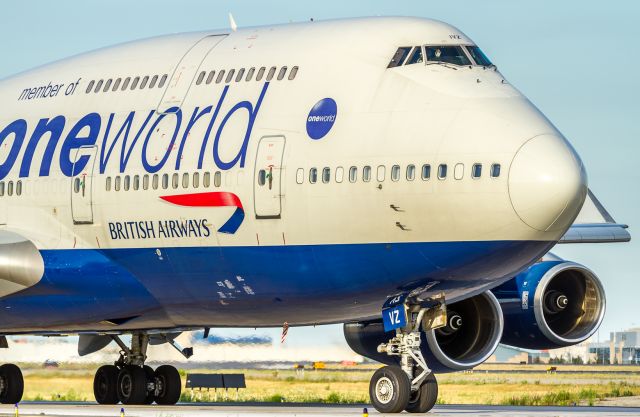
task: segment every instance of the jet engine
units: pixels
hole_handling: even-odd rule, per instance
[[[493,354],[501,339],[503,327],[503,316],[497,299],[490,291],[455,303],[447,305],[447,326],[425,332],[421,331],[422,342],[421,351],[428,365],[434,372],[439,373],[469,369],[485,361]],[[351,348],[357,353],[368,358],[390,365],[398,365],[398,357],[377,352],[379,344],[388,342],[394,333],[384,331],[382,320],[354,323],[345,323],[344,328],[345,339]]]
[[[602,322],[605,311],[605,293],[600,280],[590,269],[577,263],[560,260],[539,262],[493,291],[500,301],[505,320],[505,327],[501,343],[521,348],[538,349],[549,349],[578,344],[594,334]]]

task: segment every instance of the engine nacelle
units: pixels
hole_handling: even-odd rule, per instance
[[[603,287],[597,276],[585,266],[567,261],[557,260],[539,262],[493,291],[500,301],[505,321],[504,333],[501,343],[521,348],[538,349],[550,349],[577,344],[587,339],[595,333],[603,320],[606,301]]]
[[[468,369],[476,366],[488,359],[493,353],[500,342],[503,328],[503,318],[499,303],[495,296],[490,291],[476,296],[447,306],[447,326],[426,332],[422,332],[422,353],[428,365],[434,372],[439,373]],[[357,323],[345,323],[344,328],[345,339],[351,348],[357,353],[368,358],[390,365],[399,365],[399,357],[377,352],[377,347],[382,343],[387,343],[393,336],[394,332],[385,332],[381,320]]]

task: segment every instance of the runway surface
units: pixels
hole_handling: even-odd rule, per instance
[[[125,417],[242,417],[264,417],[291,416],[312,417],[320,416],[343,417],[362,417],[363,406],[303,405],[281,404],[219,405],[187,404],[175,406],[124,406]],[[599,416],[616,417],[640,416],[640,408],[608,407],[527,407],[446,405],[437,407],[425,416],[442,417],[464,416],[483,417],[594,417]],[[120,417],[121,406],[105,406],[88,403],[20,403],[19,408],[19,417],[43,416],[64,417]],[[10,405],[0,405],[0,415],[15,416],[15,407]],[[380,415],[371,407],[367,407],[370,415]]]

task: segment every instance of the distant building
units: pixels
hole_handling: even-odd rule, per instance
[[[611,332],[609,341],[600,343],[594,343],[589,346],[589,352],[594,358],[594,363],[619,364],[640,364],[640,327],[621,332]]]

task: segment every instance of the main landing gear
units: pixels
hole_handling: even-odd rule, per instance
[[[13,364],[5,364],[0,366],[0,403],[5,404],[16,404],[21,401],[24,388],[24,380],[20,368]]]
[[[386,343],[380,344],[377,349],[379,353],[386,353],[391,356],[399,356],[400,366],[394,365],[382,367],[375,372],[370,382],[369,393],[372,404],[380,413],[398,413],[404,410],[411,413],[424,413],[430,411],[435,405],[438,394],[438,386],[435,376],[427,365],[421,351],[421,327],[426,331],[443,325],[446,321],[446,309],[443,298],[421,303],[407,299],[404,303],[404,308],[407,314],[406,325],[396,329],[396,335]]]
[[[140,405],[156,403],[162,405],[172,405],[178,402],[181,392],[181,381],[179,373],[175,367],[167,365],[163,365],[154,370],[145,364],[147,347],[149,343],[149,335],[142,333],[133,333],[131,343],[131,348],[127,347],[118,336],[113,336],[114,341],[121,347],[120,358],[112,365],[105,365],[97,369],[94,380],[94,393],[96,401],[100,404],[116,404],[120,402],[127,405]]]

